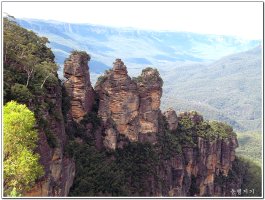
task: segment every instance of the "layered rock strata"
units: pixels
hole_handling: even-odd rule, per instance
[[[108,71],[98,79],[95,89],[100,98],[98,115],[102,118],[104,124],[105,130],[104,144],[109,148],[114,149],[120,145],[123,146],[119,139],[124,137],[130,141],[142,141],[146,140],[155,142],[155,134],[158,130],[158,114],[160,111],[160,100],[162,93],[162,80],[159,76],[157,70],[151,69],[143,70],[143,74],[133,81],[129,76],[125,65],[120,59],[116,59],[112,69]],[[145,137],[148,133],[149,135]]]
[[[89,71],[88,62],[90,58],[88,54],[84,52],[73,52],[70,56],[65,62],[64,67],[64,76],[66,80],[64,84],[68,94],[71,98],[71,103],[70,114],[75,121],[79,122],[83,118],[86,113],[91,111],[94,101],[94,91],[91,85]]]
[[[173,131],[177,129],[178,124],[178,120],[176,112],[171,108],[169,109],[162,114],[165,116],[165,117],[168,124],[168,129],[171,131]]]
[[[235,159],[235,150],[238,146],[237,138],[232,133],[229,137],[222,139],[209,140],[198,136],[196,139],[197,147],[182,146],[182,154],[171,158],[171,160],[164,164],[164,170],[162,177],[169,180],[168,185],[169,190],[168,194],[163,195],[176,196],[231,196],[227,190],[222,190],[222,185],[216,181],[216,177],[221,176],[227,176],[232,167],[232,164]],[[181,120],[182,117],[187,116],[196,124],[203,121],[203,117],[196,112],[190,112],[180,113],[178,119],[175,121]],[[175,117],[172,111],[164,113],[170,128],[173,123],[170,113]]]
[[[139,93],[140,102],[139,109],[139,119],[140,129],[139,131],[140,141],[149,141],[153,143],[156,142],[155,134],[158,132],[159,125],[158,122],[160,112],[160,108],[162,92],[162,88],[163,82],[160,76],[158,71],[155,69],[149,68],[145,68],[140,76],[136,78],[137,86]]]

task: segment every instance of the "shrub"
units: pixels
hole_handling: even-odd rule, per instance
[[[97,84],[102,84],[107,80],[107,76],[103,75],[102,75],[98,77]]]
[[[86,114],[83,118],[80,123],[84,125],[89,124],[87,123],[92,123],[93,127],[95,128],[99,127],[101,123],[101,119],[98,117],[97,113],[93,112],[90,112]]]
[[[28,103],[30,99],[32,99],[33,96],[29,90],[26,86],[21,84],[15,83],[11,88],[11,93],[12,99],[13,99],[21,103]]]

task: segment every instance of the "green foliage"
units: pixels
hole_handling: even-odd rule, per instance
[[[246,159],[250,160],[258,165],[261,166],[262,160],[262,133],[260,132],[240,132],[242,133],[237,133],[237,137],[239,145],[239,146],[236,150],[236,154],[241,157],[248,158]]]
[[[4,47],[3,51],[4,55],[4,101],[7,102],[11,100],[14,100],[25,103],[31,98],[40,93],[44,88],[44,86],[48,86],[55,83],[58,79],[56,76],[57,66],[54,62],[54,56],[51,50],[46,45],[48,42],[47,38],[38,36],[33,32],[25,29],[21,27],[14,21],[9,18],[4,18],[3,23],[4,43]]]
[[[11,85],[11,90],[10,94],[12,98],[12,99],[16,99],[18,102],[22,103],[26,103],[30,101],[30,98],[31,100],[33,96],[32,94],[26,86],[21,84],[15,83],[12,87]]]
[[[89,54],[88,55],[86,51],[82,51],[74,50],[70,52],[72,53],[70,54],[75,55],[81,55],[83,57],[87,58],[89,62],[91,58],[91,56]]]
[[[159,149],[158,153],[162,159],[167,160],[171,158],[173,156],[182,152],[182,148],[180,143],[179,138],[176,134],[168,130],[168,124],[166,119],[165,116],[160,116],[159,121],[159,126],[161,130],[161,131],[158,135],[157,133],[158,142],[155,146]]]
[[[142,74],[141,75],[137,77],[133,77],[132,80],[134,80],[134,81],[139,83],[142,82],[145,84],[147,84],[162,83],[163,85],[163,81],[162,78],[161,78],[158,70],[156,69],[150,68],[152,67],[148,67],[142,70]],[[146,76],[145,74],[150,71],[152,71],[152,75],[151,76],[149,75]]]
[[[223,174],[220,174],[215,181],[217,183],[221,185],[222,186],[236,190],[239,189],[242,191],[240,196],[252,196],[258,197],[256,196],[261,196],[262,192],[262,187],[261,189],[262,183],[262,178],[261,174],[262,172],[260,166],[257,165],[251,161],[247,159],[240,157],[236,157],[235,161],[234,161],[232,166],[232,170],[229,171],[228,176],[224,176]],[[233,183],[238,183],[242,177],[242,183],[241,188],[231,188],[230,184]],[[245,190],[251,190],[254,189],[254,194],[243,192]]]
[[[29,189],[35,181],[37,179],[44,174],[43,167],[39,163],[39,155],[34,152],[38,138],[36,130],[34,130],[35,122],[34,114],[24,105],[21,105],[13,101],[7,103],[4,107],[4,121],[3,119],[4,127],[4,193],[8,196],[19,195]]]
[[[122,149],[117,149],[115,153],[116,162],[121,170],[123,168],[126,179],[127,186],[132,194],[138,196],[144,193],[149,185],[145,184],[146,182],[146,178],[151,175],[156,175],[156,167],[158,164],[158,157],[156,152],[154,148],[151,144],[147,143],[142,143],[134,142],[130,143]]]
[[[124,175],[122,169],[119,168],[117,164],[110,159],[106,157],[105,152],[99,152],[93,147],[86,144],[78,144],[70,140],[66,150],[67,154],[71,156],[75,159],[76,165],[76,174],[73,185],[70,190],[69,196],[127,196],[124,181]]]
[[[107,80],[107,76],[103,75],[102,75],[98,77],[97,84],[102,84]]]
[[[65,123],[67,120],[67,114],[69,111],[71,107],[71,98],[68,94],[64,85],[62,85],[62,112],[64,119]]]
[[[203,121],[201,122],[197,124],[196,123],[196,127],[197,135],[203,138],[207,139],[211,141],[215,139],[216,139],[216,135],[214,131],[212,130],[211,126],[208,121]]]
[[[211,127],[211,128],[217,137],[222,139],[227,138],[232,136],[236,136],[236,133],[233,132],[233,128],[230,126],[222,122],[213,121],[209,122],[209,123]]]
[[[158,145],[156,145],[160,147],[160,153],[163,159],[167,160],[171,158],[175,155],[183,153],[182,152],[182,148],[180,143],[179,138],[178,136],[167,131],[162,135],[158,135]]]
[[[251,161],[243,158],[240,158],[239,164],[238,171],[243,169],[241,168],[243,168],[246,170],[244,175],[243,176],[243,182],[242,189],[247,189],[249,190],[254,189],[255,193],[253,194],[245,194],[245,196],[261,196],[262,194],[262,171],[261,167],[257,165]]]
[[[196,147],[197,141],[197,133],[195,128],[195,124],[192,121],[188,116],[183,116],[180,121],[179,119],[178,126],[178,127],[174,134],[177,135],[179,141],[182,146]]]
[[[158,162],[158,157],[153,146],[150,144],[134,143],[130,143],[122,149],[119,149],[114,152],[104,151],[97,151],[94,147],[84,143],[80,144],[70,140],[67,146],[66,145],[65,153],[69,156],[74,158],[76,163],[76,176],[72,187],[69,194],[71,196],[120,196],[141,195],[146,189],[149,186],[146,181],[146,176],[155,175]]]
[[[84,125],[89,124],[87,123],[91,123],[92,124],[94,128],[98,128],[99,127],[101,123],[101,119],[98,117],[97,113],[93,112],[90,112],[86,114],[83,118],[80,123]]]
[[[50,122],[42,115],[48,111],[50,116],[52,116],[57,120],[61,120],[61,116],[56,107],[56,104],[50,100],[51,99],[45,95],[50,92],[50,88],[59,86],[59,81],[57,75],[58,66],[54,62],[54,56],[50,48],[47,47],[48,39],[44,37],[40,37],[33,32],[20,27],[17,23],[9,18],[4,18],[4,94],[5,103],[6,102],[13,100],[30,105],[36,116],[38,128],[43,130],[46,135],[48,144],[54,149],[57,145],[56,137],[51,133],[50,126]]]
[[[50,87],[50,85],[57,85],[58,83],[58,79],[56,75],[57,69],[58,71],[58,67],[55,63],[44,61],[35,66],[36,70],[36,73],[34,78],[38,81],[37,82],[40,80],[43,80],[40,87],[43,88],[47,83]]]

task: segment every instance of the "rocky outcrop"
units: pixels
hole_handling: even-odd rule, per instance
[[[39,143],[36,151],[40,154],[40,162],[44,167],[45,174],[35,185],[32,189],[25,194],[25,196],[67,196],[75,175],[75,164],[73,160],[64,156],[64,150],[67,140],[62,112],[62,97],[61,86],[59,84],[46,88],[47,92],[44,96],[40,96],[35,100],[41,105],[47,105],[47,107],[40,109],[37,117],[39,118],[38,121]]]
[[[165,170],[163,176],[165,179],[176,180],[169,183],[168,188],[171,188],[168,192],[169,197],[170,196],[232,196],[226,190],[222,190],[220,183],[216,179],[221,176],[224,177],[228,176],[228,172],[232,169],[232,164],[235,159],[235,149],[239,146],[235,135],[231,134],[227,137],[222,139],[216,139],[212,140],[198,136],[196,138],[196,147],[182,146],[182,155],[176,155],[176,157],[171,158],[170,163],[164,163],[163,165]],[[180,113],[177,120],[181,120],[182,117],[188,116],[195,125],[203,121],[203,117],[193,110],[192,112]],[[175,113],[171,111],[165,113],[168,124],[172,124],[172,118],[168,117],[170,113]]]
[[[171,109],[167,110],[162,116],[160,109],[160,101],[162,94],[162,88],[163,82],[157,70],[150,68],[144,69],[139,77],[132,79],[128,76],[127,68],[119,58],[113,64],[113,68],[105,72],[103,76],[99,77],[95,87],[95,93],[99,98],[99,102],[98,115],[101,119],[100,127],[96,130],[88,124],[85,126],[88,132],[93,129],[97,135],[99,146],[103,143],[105,148],[114,150],[118,148],[122,148],[130,142],[148,142],[154,144],[156,151],[160,152],[159,147],[168,143],[160,143],[161,137],[165,137],[165,134],[175,135],[178,138],[173,137],[173,141],[169,141],[173,146],[179,143],[181,151],[177,153],[173,150],[169,148],[168,151],[174,151],[175,153],[167,158],[162,158],[160,153],[155,175],[148,175],[143,182],[143,186],[148,189],[140,194],[148,196],[229,196],[229,191],[225,188],[221,186],[220,177],[227,177],[232,167],[232,164],[235,158],[235,150],[238,145],[236,137],[231,128],[225,128],[225,135],[215,136],[214,129],[209,128],[210,125],[204,121],[203,117],[195,111],[187,112],[182,112],[177,115],[175,111]],[[94,92],[90,84],[89,78],[82,63],[82,56],[78,55],[71,55],[65,66],[65,77],[69,79],[64,83],[71,98],[71,107],[70,112],[73,120],[79,123],[85,114],[89,113],[93,104],[94,96]],[[73,180],[74,172],[74,167],[69,160],[62,160],[69,165],[61,169],[56,165],[56,161],[61,162],[59,154],[54,159],[54,166],[51,172],[53,178],[57,180],[61,179],[62,169],[67,181],[63,181],[64,187],[63,193],[67,193]],[[48,185],[47,180],[43,184]],[[172,139],[171,135],[168,139]]]
[[[165,116],[165,117],[168,124],[168,129],[171,131],[173,131],[177,129],[178,124],[178,120],[176,112],[171,108],[169,109],[162,114]]]
[[[128,76],[127,70],[125,65],[120,59],[116,59],[114,63],[113,69],[106,72],[104,76],[100,77],[96,85],[95,89],[99,96],[99,109],[98,113],[102,120],[105,128],[105,134],[104,143],[108,148],[115,149],[117,146],[119,134],[125,136],[131,141],[138,141],[139,123],[138,117],[139,115],[139,96],[136,83]]]
[[[114,149],[118,146],[123,142],[122,138],[128,139],[130,141],[142,141],[146,140],[154,142],[155,140],[155,134],[158,130],[158,114],[160,111],[160,100],[162,93],[162,80],[156,70],[150,68],[143,71],[142,75],[137,78],[136,81],[131,79],[128,75],[126,67],[120,59],[116,59],[112,69],[108,71],[98,79],[95,89],[99,96],[100,101],[98,114],[101,117],[104,124],[105,130],[104,144],[109,148]]]
[[[141,135],[140,141],[146,141],[146,137],[149,141],[155,142],[155,135],[158,131],[158,120],[160,112],[160,107],[162,92],[162,88],[163,82],[160,76],[158,71],[155,69],[149,68],[145,68],[140,76],[136,78],[137,86],[137,87],[139,91],[140,102],[139,111],[140,137]],[[154,136],[151,138],[150,140],[150,136]],[[148,136],[149,133],[149,138]]]
[[[88,62],[90,59],[89,55],[85,52],[73,52],[70,56],[65,62],[64,67],[64,76],[67,80],[64,83],[66,89],[68,94],[71,98],[71,102],[70,115],[75,121],[79,122],[83,117],[86,113],[91,111],[94,101],[94,91],[91,85],[88,64]]]

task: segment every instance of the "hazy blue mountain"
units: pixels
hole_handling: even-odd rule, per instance
[[[112,66],[112,62],[118,57],[122,58],[132,72],[144,67],[143,65],[153,65],[160,69],[165,65],[170,64],[178,64],[199,62],[212,61],[233,53],[244,51],[259,45],[261,41],[251,40],[241,40],[237,38],[229,36],[211,35],[206,35],[186,32],[152,31],[140,30],[129,28],[117,28],[86,24],[73,24],[53,21],[49,21],[28,19],[18,19],[18,23],[25,28],[30,29],[36,32],[40,35],[48,37],[50,41],[50,45],[56,56],[56,60],[60,65],[68,55],[70,51],[74,49],[85,50],[92,56],[91,71],[96,73],[100,73],[105,70],[106,66]]]
[[[127,28],[117,28],[86,24],[72,24],[60,22],[29,19],[18,19],[19,24],[38,33],[39,35],[48,37],[52,49],[55,54],[57,62],[62,66],[65,58],[68,57],[70,51],[74,49],[87,51],[91,55],[90,68],[92,83],[95,83],[99,75],[112,66],[112,62],[117,58],[123,59],[131,76],[137,76],[143,68],[149,66],[158,68],[164,81],[162,105],[163,110],[169,107],[174,107],[176,111],[197,110],[203,114],[207,119],[215,119],[228,122],[237,130],[260,130],[261,124],[261,47],[256,47],[261,44],[261,41],[253,40],[243,40],[231,36],[209,35],[183,32],[150,31]],[[62,67],[59,71],[60,78],[62,76]]]
[[[185,66],[171,67],[171,70],[164,74],[165,85],[164,83],[163,109],[169,105],[179,111],[190,110],[196,110],[202,113],[207,119],[216,119],[228,122],[238,130],[260,130],[261,126],[262,108],[262,80],[261,47],[256,47],[254,49],[244,52],[224,57],[221,59],[212,63],[203,65],[198,64]]]

